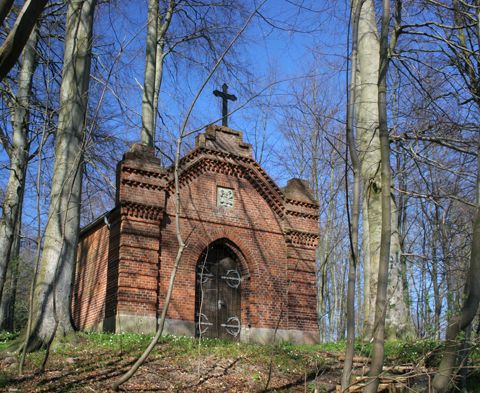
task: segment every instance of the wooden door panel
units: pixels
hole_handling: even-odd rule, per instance
[[[217,319],[219,335],[220,338],[229,339],[238,339],[240,332],[240,322],[241,318],[240,313],[240,275],[237,264],[231,257],[225,257],[218,261],[218,287],[219,307]]]
[[[197,266],[197,283],[196,316],[197,334],[203,337],[216,337],[224,339],[229,339],[238,340],[240,336],[241,311],[240,304],[240,287],[241,279],[240,270],[237,262],[227,254],[223,248],[213,248],[209,253],[205,261]]]
[[[208,260],[197,267],[197,311],[196,315],[197,333],[203,337],[209,337],[214,338],[218,336],[218,330],[217,311],[216,307],[217,297],[216,266]]]

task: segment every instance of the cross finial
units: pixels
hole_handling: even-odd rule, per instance
[[[228,100],[234,101],[238,100],[237,99],[236,95],[228,94],[228,87],[226,83],[225,82],[222,86],[222,91],[214,90],[213,93],[215,96],[223,98],[222,99],[222,125],[228,127]]]

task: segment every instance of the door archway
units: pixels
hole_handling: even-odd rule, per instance
[[[241,288],[242,276],[240,263],[237,258],[224,243],[215,243],[206,248],[199,259],[196,269],[196,289],[195,310],[196,332],[197,337],[203,337],[239,340],[241,328]]]

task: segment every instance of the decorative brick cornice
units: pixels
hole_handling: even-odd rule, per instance
[[[315,248],[317,245],[319,237],[318,233],[305,232],[296,230],[289,228],[284,230],[285,235],[287,244],[298,246],[302,246],[310,248]]]
[[[314,214],[302,212],[291,210],[287,210],[285,211],[287,215],[292,216],[304,218],[313,220],[317,220],[319,219],[319,215],[318,214]]]
[[[162,190],[166,188],[164,186],[148,183],[132,180],[126,179],[122,179],[122,184],[132,187],[136,187],[141,188],[152,190]]]
[[[318,204],[314,204],[302,201],[295,200],[291,199],[286,199],[286,203],[297,206],[300,206],[312,209],[318,209],[319,207],[319,205]]]
[[[223,151],[214,150],[203,147],[198,147],[183,157],[179,162],[180,174],[179,179],[181,188],[204,173],[217,173],[240,178],[247,179],[271,207],[276,214],[281,218],[287,215],[314,220],[319,220],[317,204],[285,198],[284,194],[271,178],[253,158]],[[123,185],[157,191],[164,190],[170,194],[174,194],[174,166],[157,171],[147,170],[126,165],[122,167],[122,171],[129,174],[138,175],[138,179],[132,179],[122,178],[121,181]],[[288,205],[313,210],[301,212],[293,209],[287,209]]]
[[[197,148],[181,159],[180,164],[181,171],[180,178],[180,185],[182,186],[197,177],[206,172],[220,173],[246,179],[250,181],[253,186],[266,200],[275,212],[282,218],[285,214],[283,195],[281,191],[274,182],[260,166],[256,161],[251,158],[230,153],[202,148]],[[174,191],[174,180],[171,179],[168,186],[170,194]],[[168,169],[173,175],[173,167]]]
[[[145,219],[150,220],[160,221],[163,217],[164,209],[160,207],[130,202],[121,202],[121,217],[132,217]]]
[[[245,178],[245,171],[240,166],[230,162],[219,161],[208,157],[203,157],[193,163],[181,171],[180,178],[180,185],[182,186],[204,173],[211,172],[234,176],[238,178]],[[168,185],[169,192],[173,192],[174,188],[174,180],[172,179]]]
[[[166,170],[160,172],[143,170],[143,169],[136,168],[129,166],[125,165],[122,167],[122,171],[128,173],[139,175],[145,177],[153,178],[158,179],[163,179],[167,180],[169,178],[169,174]]]

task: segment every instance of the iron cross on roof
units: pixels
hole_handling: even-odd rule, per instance
[[[222,86],[222,91],[216,90],[213,91],[213,94],[218,97],[222,97],[222,126],[224,126],[228,127],[228,100],[234,101],[238,100],[236,96],[231,94],[228,94],[228,87],[226,83],[225,82]]]

